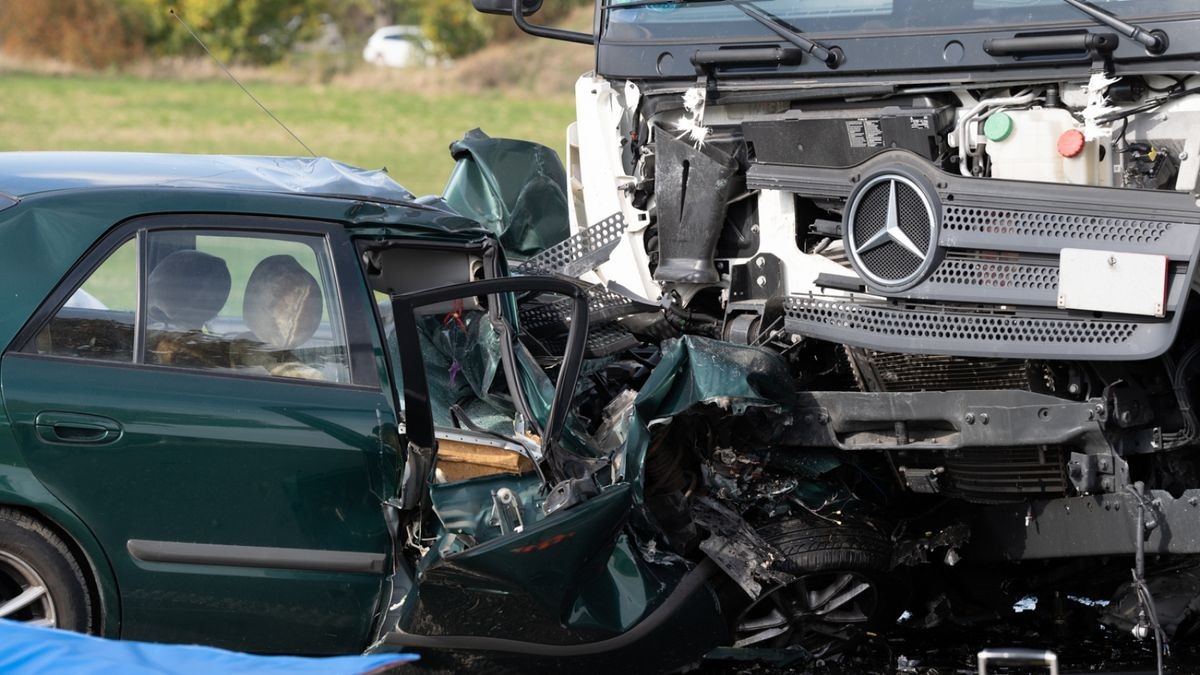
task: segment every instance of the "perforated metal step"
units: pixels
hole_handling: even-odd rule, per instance
[[[637,303],[600,285],[596,285],[588,288],[589,326],[595,326],[605,324],[625,315],[642,309]],[[562,298],[551,302],[527,303],[519,308],[521,322],[523,327],[534,329],[569,322],[572,307],[570,299]]]
[[[584,354],[586,358],[600,358],[616,354],[639,345],[640,341],[629,331],[616,322],[589,329]],[[540,339],[530,348],[536,353],[541,353],[556,360],[562,357],[566,349],[565,333],[549,339]]]
[[[572,277],[577,277],[595,268],[607,258],[618,244],[627,227],[624,215],[618,212],[519,264],[514,271],[520,275],[545,274],[559,274]]]
[[[594,358],[611,355],[638,345],[639,341],[626,329],[614,321],[618,318],[647,308],[598,284],[588,289],[589,309],[589,330],[585,355]],[[536,332],[550,329],[553,336],[555,327],[565,327],[569,325],[573,301],[567,298],[547,301],[543,298],[524,303],[518,309],[522,329]],[[549,340],[543,340],[550,351],[561,350],[565,344],[565,331]]]
[[[590,358],[598,358],[615,354],[639,345],[639,340],[628,331],[617,324],[610,324],[589,332],[585,355]]]

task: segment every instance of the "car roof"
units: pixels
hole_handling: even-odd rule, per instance
[[[121,187],[158,187],[302,194],[407,203],[413,201],[413,195],[383,171],[362,169],[321,157],[289,157],[105,152],[0,152],[0,193],[18,198],[39,193],[62,190]]]

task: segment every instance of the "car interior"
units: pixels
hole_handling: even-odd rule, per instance
[[[527,431],[522,435],[513,425],[518,415],[500,360],[500,337],[487,311],[487,298],[468,297],[460,301],[431,304],[416,308],[420,344],[438,444],[434,483],[430,488],[430,504],[446,535],[432,544],[448,556],[530,524],[541,518],[542,483],[524,445],[539,439]],[[480,259],[469,252],[387,247],[364,250],[363,257],[394,365],[399,363],[400,353],[390,297],[426,287],[466,282],[482,275]]]

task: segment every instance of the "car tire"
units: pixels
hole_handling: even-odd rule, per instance
[[[768,524],[757,531],[786,557],[775,562],[775,568],[796,576],[796,581],[765,591],[741,610],[733,622],[734,639],[738,646],[780,648],[799,646],[816,658],[830,657],[857,643],[871,631],[897,619],[904,600],[903,583],[890,573],[893,544],[887,530],[880,524],[869,519],[841,518],[838,522],[808,515]]]
[[[815,516],[808,516],[779,521],[765,526],[758,531],[760,535],[787,556],[776,564],[780,570],[796,574],[845,569],[869,572],[884,572],[890,567],[893,544],[889,535],[879,523],[865,519],[846,519],[835,522]]]
[[[63,540],[41,522],[25,513],[9,508],[0,508],[0,618],[87,633],[93,624],[93,604],[82,568]]]

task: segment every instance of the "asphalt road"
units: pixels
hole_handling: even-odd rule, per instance
[[[1142,642],[1097,625],[1086,627],[1075,625],[1049,628],[1035,616],[1021,617],[989,626],[948,626],[932,629],[904,628],[865,640],[849,654],[831,659],[796,663],[785,666],[744,662],[706,662],[688,672],[698,675],[855,675],[869,674],[906,675],[977,674],[976,653],[986,647],[1025,647],[1053,650],[1059,655],[1062,673],[1129,675],[1155,672],[1153,641]],[[484,656],[459,654],[443,657],[430,655],[421,663],[403,667],[403,672],[432,674],[469,673],[584,675],[591,672],[586,662],[571,664],[541,664],[524,658],[500,664]],[[1175,675],[1200,675],[1200,644],[1176,644],[1166,662],[1166,672]],[[1045,668],[996,666],[988,671],[1005,675],[1047,672]],[[647,672],[631,662],[621,675]],[[607,668],[598,672],[610,674],[614,671]]]

